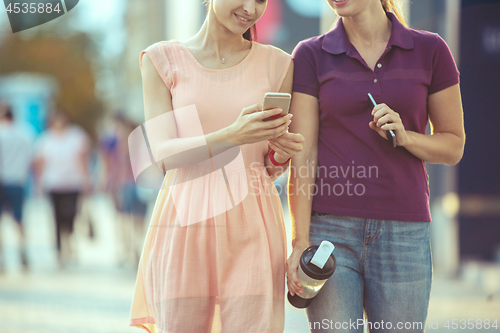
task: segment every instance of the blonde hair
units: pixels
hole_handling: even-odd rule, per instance
[[[395,4],[394,0],[381,0],[381,3],[383,7],[386,12],[393,12],[401,23],[406,26],[408,26],[407,25],[402,14],[400,12]]]

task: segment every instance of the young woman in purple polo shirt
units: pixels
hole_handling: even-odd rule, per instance
[[[306,139],[303,151],[293,158],[290,173],[289,196],[293,228],[293,252],[287,262],[288,287],[292,295],[303,291],[297,276],[299,258],[304,248],[327,239],[336,245],[337,269],[307,310],[313,332],[363,332],[363,310],[371,332],[423,332],[429,301],[432,272],[429,232],[430,213],[428,180],[424,162],[456,165],[462,157],[465,139],[458,70],[446,43],[436,34],[406,28],[391,0],[328,0],[329,4],[340,17],[330,32],[301,42],[294,51],[295,70],[291,111],[295,116],[290,130],[303,134]],[[396,147],[387,138],[387,130],[393,130]],[[428,118],[432,125],[432,135],[425,134]],[[371,103],[368,93],[373,96],[376,106]]]

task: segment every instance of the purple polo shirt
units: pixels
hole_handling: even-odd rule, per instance
[[[367,126],[372,119],[371,112],[373,107],[366,93],[371,93],[377,103],[385,103],[400,115],[406,129],[425,134],[428,119],[427,96],[459,83],[459,73],[448,46],[437,34],[409,29],[402,25],[392,13],[386,13],[392,23],[391,36],[385,51],[372,72],[347,38],[341,18],[337,20],[335,27],[326,34],[299,42],[293,53],[295,67],[293,91],[312,95],[319,100],[319,128],[317,176],[313,210],[332,214],[366,218],[405,221],[430,221],[428,177],[424,162],[402,147],[392,148],[391,144]]]

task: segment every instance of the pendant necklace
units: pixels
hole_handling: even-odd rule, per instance
[[[232,54],[228,57],[224,57],[220,58],[222,64],[225,64],[227,59],[228,59],[240,51],[242,50],[239,50]],[[209,51],[203,48],[203,50],[204,50],[212,55],[217,58],[218,58],[217,55],[212,52]]]

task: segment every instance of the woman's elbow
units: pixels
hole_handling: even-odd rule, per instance
[[[463,155],[463,150],[462,152],[456,153],[451,156],[445,164],[449,166],[454,166],[458,164],[461,160]]]
[[[446,164],[450,166],[454,166],[458,164],[461,160],[463,156],[464,152],[465,144],[465,135],[464,135],[460,137],[459,138],[458,142],[455,148],[450,150],[451,153],[448,160]]]

